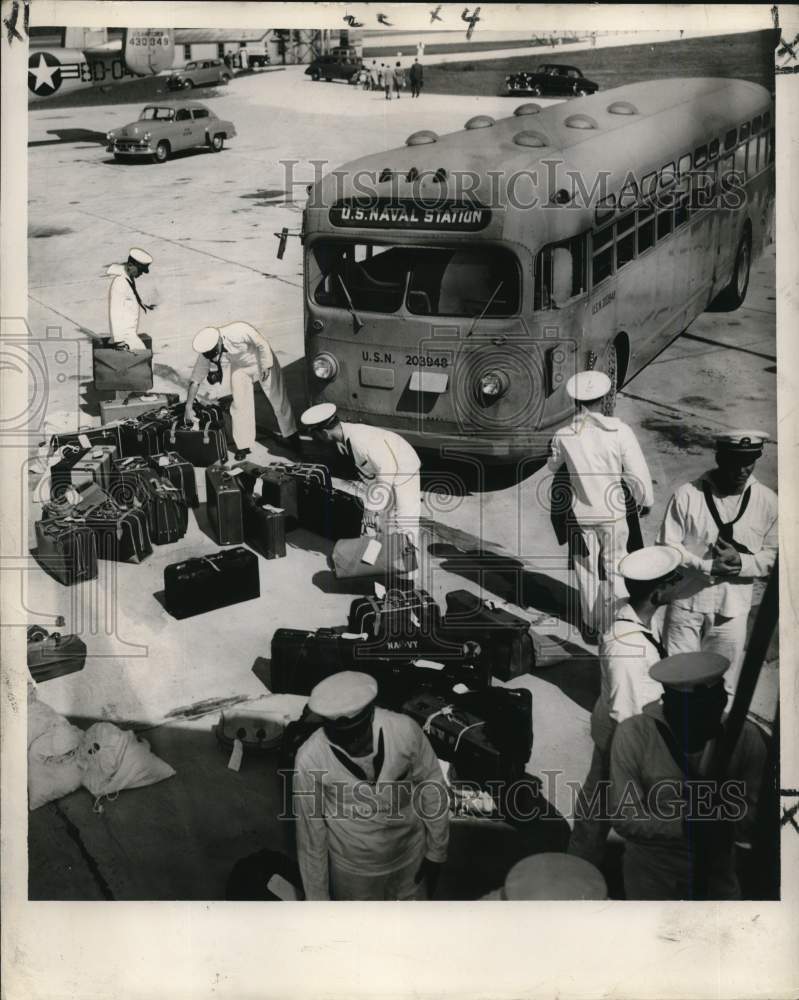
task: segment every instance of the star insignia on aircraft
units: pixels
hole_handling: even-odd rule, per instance
[[[28,83],[29,89],[39,96],[48,96],[56,92],[61,84],[61,65],[59,60],[49,52],[32,53],[29,58]]]

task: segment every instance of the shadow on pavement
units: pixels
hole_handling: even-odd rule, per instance
[[[107,142],[106,133],[76,128],[47,130],[47,134],[56,137],[51,139],[28,141],[28,148],[56,145],[66,143],[74,143],[87,142],[105,146]]]

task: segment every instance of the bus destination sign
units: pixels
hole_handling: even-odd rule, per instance
[[[491,221],[491,209],[482,206],[450,201],[426,204],[420,201],[388,199],[379,199],[368,202],[344,201],[334,204],[328,212],[331,225],[347,228],[410,230],[424,230],[470,232],[484,229]]]

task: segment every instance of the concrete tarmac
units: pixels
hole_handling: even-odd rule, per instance
[[[195,95],[237,126],[238,135],[220,155],[198,149],[163,164],[117,164],[104,150],[105,133],[137,117],[130,105],[30,112],[30,327],[47,360],[42,395],[47,431],[100,422],[91,382],[91,337],[107,332],[107,264],[124,259],[130,246],[142,246],[155,256],[150,275],[139,283],[144,300],[159,303],[145,323],[156,345],[156,390],[185,392],[193,359],[191,338],[205,324],[247,320],[265,332],[289,377],[297,407],[302,407],[302,268],[299,240],[290,239],[284,260],[277,260],[275,234],[284,226],[298,232],[310,161],[326,160],[326,170],[354,157],[399,145],[415,129],[455,130],[477,111],[505,117],[515,105],[501,98],[432,96],[394,101],[341,84],[312,83],[301,67],[241,79],[218,92]],[[238,774],[229,770],[210,730],[224,704],[266,696],[271,635],[276,628],[343,625],[354,590],[333,581],[328,562],[331,545],[303,531],[290,534],[287,559],[261,563],[261,599],[180,623],[169,618],[159,601],[165,564],[215,549],[201,508],[181,543],[160,547],[140,566],[101,564],[99,581],[66,590],[32,564],[23,581],[31,620],[48,625],[58,613],[89,643],[90,655],[84,671],[39,686],[39,697],[83,725],[100,718],[141,729],[178,775],[159,786],[124,793],[100,815],[93,813],[90,794],[82,790],[32,814],[30,829],[31,891],[36,898],[219,898],[225,873],[238,857],[268,844],[289,850],[286,824],[276,823],[274,776],[267,761],[249,760]],[[589,714],[598,689],[597,658],[564,619],[574,594],[564,548],[558,548],[537,488],[543,473],[510,484],[493,472],[450,497],[440,474],[425,497],[434,597],[461,587],[479,590],[533,621],[540,639],[537,671],[513,682],[533,691],[535,740],[529,773],[561,772],[546,795],[564,817],[570,815],[569,781],[582,781],[590,759]],[[776,434],[774,248],[754,265],[747,301],[735,314],[705,313],[621,393],[616,413],[635,428],[655,479],[656,504],[644,526],[645,541],[652,541],[672,488],[709,467],[713,432],[748,425]],[[488,867],[477,881],[463,883],[479,832],[460,830],[442,895],[486,891],[503,873]],[[756,710],[768,719],[776,702],[776,649],[757,692]],[[771,446],[757,466],[758,478],[776,488],[776,448]],[[265,435],[253,458],[287,458]],[[520,842],[512,840],[494,853],[508,859]],[[22,476],[32,489],[38,477],[25,467]],[[32,499],[30,536],[39,508]]]

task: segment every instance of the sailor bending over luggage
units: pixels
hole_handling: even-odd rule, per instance
[[[141,313],[153,310],[156,306],[152,304],[145,304],[142,300],[136,285],[136,279],[148,272],[153,259],[149,253],[139,248],[131,248],[126,264],[112,264],[107,270],[107,274],[113,277],[109,291],[109,328],[112,341],[119,344],[124,344],[132,350],[146,350],[146,346],[139,336],[139,321]]]
[[[335,443],[341,453],[350,456],[364,486],[364,516],[362,533],[375,535],[381,530],[404,533],[410,543],[419,553],[419,526],[421,507],[420,459],[413,447],[395,432],[367,425],[339,421],[335,404],[322,403],[311,407],[301,415],[301,423],[317,439]]]
[[[242,460],[248,455],[255,442],[256,434],[254,392],[258,381],[274,412],[285,446],[291,450],[299,450],[299,437],[294,415],[279,362],[266,340],[252,325],[240,320],[218,327],[206,327],[199,331],[193,340],[193,348],[199,355],[193,369],[186,402],[185,412],[189,421],[201,381],[205,379],[212,385],[222,382],[222,361],[226,355],[230,364],[233,402],[231,407],[232,431],[235,444],[235,460]]]
[[[312,690],[308,708],[324,719],[323,726],[307,739],[297,753],[293,790],[298,860],[307,900],[419,900],[433,894],[441,865],[446,861],[449,833],[449,797],[442,771],[431,745],[419,726],[410,717],[375,707],[377,684],[371,676],[346,670],[326,678]]]

